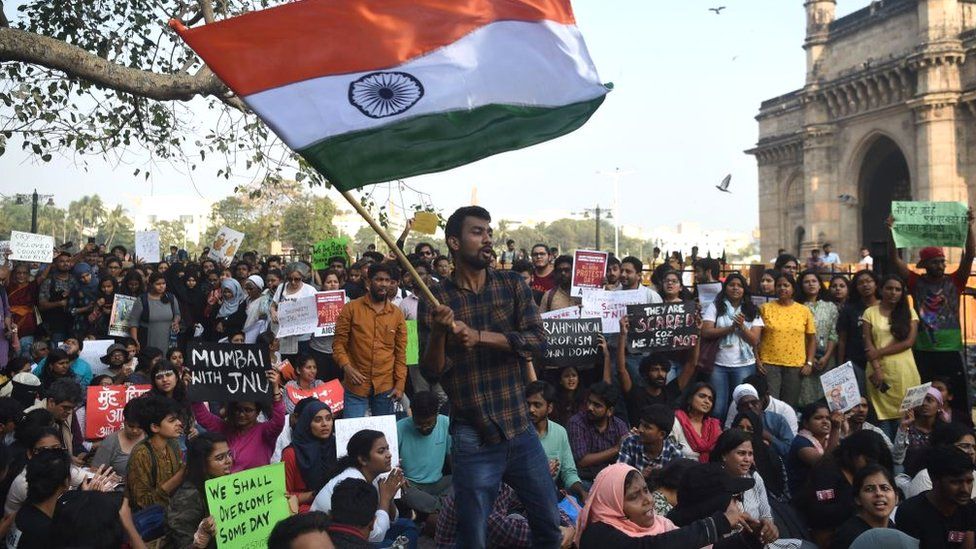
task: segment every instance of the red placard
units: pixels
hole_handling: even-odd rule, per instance
[[[315,335],[320,337],[334,335],[335,331],[335,324],[341,310],[345,302],[345,290],[335,290],[333,291],[317,292],[315,298],[318,317],[318,329]]]
[[[577,250],[574,254],[572,285],[571,294],[574,296],[581,296],[584,289],[598,289],[603,288],[603,281],[605,277],[608,258],[608,253],[606,252],[583,250]]]
[[[294,385],[287,386],[288,397],[291,401],[296,403],[305,398],[314,397],[328,405],[333,414],[336,414],[342,410],[344,405],[344,388],[339,380],[335,379],[324,384],[312,390],[303,390]]]
[[[85,431],[86,439],[93,440],[101,439],[120,429],[123,423],[123,408],[129,401],[142,395],[151,389],[151,385],[113,385],[109,386],[89,386],[87,393]]]

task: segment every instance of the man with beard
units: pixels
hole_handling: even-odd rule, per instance
[[[897,254],[893,236],[889,235],[888,254],[892,259],[896,274],[906,281],[919,319],[918,333],[914,346],[915,359],[922,382],[928,382],[938,375],[950,377],[952,392],[960,397],[954,400],[953,417],[972,427],[971,407],[967,377],[962,360],[963,345],[959,311],[960,292],[965,289],[976,252],[976,237],[973,230],[974,214],[971,208],[968,212],[968,229],[964,252],[960,260],[958,269],[953,274],[946,274],[946,257],[940,247],[927,247],[920,250],[917,267],[926,271],[921,275],[909,270],[908,266]],[[889,215],[887,222],[890,231],[896,221]],[[877,356],[868,356],[868,360],[876,360]]]
[[[350,266],[347,272],[347,277],[343,289],[346,293],[347,298],[351,300],[361,297],[366,293],[362,279],[362,273],[365,266],[361,261],[355,263]]]
[[[586,410],[578,412],[569,420],[567,429],[574,458],[581,478],[592,482],[600,471],[607,466],[617,461],[621,443],[629,434],[626,423],[614,415],[614,409],[618,395],[617,388],[602,381],[591,386],[586,405]]]
[[[649,478],[654,471],[661,469],[673,460],[682,458],[681,448],[677,446],[669,439],[675,420],[674,410],[670,407],[660,404],[653,404],[642,409],[638,415],[634,416],[638,420],[634,432],[625,438],[621,445],[617,461],[622,463],[626,463],[640,470],[645,478]]]
[[[551,474],[556,480],[559,487],[572,492],[578,496],[580,502],[584,502],[588,494],[579,477],[567,434],[566,429],[550,419],[556,397],[555,389],[547,382],[539,380],[529,384],[525,391],[529,417],[539,438],[548,459]]]
[[[566,255],[560,255],[554,262],[554,270],[553,270],[555,286],[545,292],[542,298],[540,306],[540,312],[547,312],[573,306],[577,306],[581,305],[581,297],[574,297],[570,295],[571,290],[572,274],[574,261],[572,256]]]
[[[91,366],[88,362],[80,358],[80,353],[84,347],[84,339],[80,336],[76,335],[72,335],[67,337],[61,345],[61,347],[68,356],[70,370],[79,384],[84,387],[89,385],[93,377]],[[42,360],[33,368],[32,373],[41,378],[47,363],[47,358]]]
[[[544,292],[549,290],[555,285],[554,274],[554,268],[551,262],[552,258],[549,248],[545,244],[539,243],[532,247],[530,258],[534,268],[531,286],[532,289]]]
[[[842,430],[841,434],[843,438],[862,430],[870,430],[880,435],[890,450],[893,448],[892,442],[885,432],[877,426],[867,422],[869,407],[867,397],[861,396],[858,405],[847,412],[846,420],[848,428],[846,431]]]
[[[920,548],[932,548],[973,547],[976,524],[976,506],[971,499],[973,484],[973,462],[965,453],[954,447],[939,447],[932,450],[927,469],[932,479],[932,489],[904,501],[898,507],[896,528],[920,541]]]
[[[611,254],[608,258],[606,270],[604,289],[610,291],[618,290],[621,288],[620,279],[620,270],[621,264],[618,258]]]
[[[762,400],[757,389],[749,384],[740,384],[733,389],[731,401],[735,402],[739,411],[748,411],[761,416],[763,424],[763,438],[782,458],[786,459],[793,439],[795,435],[783,416],[775,412],[764,409]],[[892,444],[889,442],[889,450]]]
[[[391,268],[387,265],[379,263],[370,266],[368,272],[368,294],[345,304],[337,318],[333,348],[333,358],[344,373],[344,418],[366,417],[367,407],[373,415],[393,414],[393,403],[402,397],[406,379],[406,352],[407,334],[403,313],[387,299],[391,278]]]
[[[429,515],[439,512],[441,497],[449,491],[451,484],[451,475],[443,475],[443,470],[451,448],[451,439],[449,433],[450,421],[448,417],[438,413],[439,403],[437,396],[429,390],[415,393],[410,405],[412,416],[397,421],[397,430],[400,465],[409,484],[404,490],[402,502],[419,513]]]
[[[670,382],[667,382],[667,376],[670,369],[670,362],[661,354],[651,354],[641,358],[638,369],[643,383],[635,383],[632,379],[628,368],[626,351],[629,328],[629,318],[623,317],[620,322],[620,343],[617,349],[617,377],[625,399],[629,418],[638,418],[641,411],[648,406],[654,404],[662,404],[671,408],[675,408],[682,392],[695,374],[695,368],[683,368],[681,374]],[[612,375],[608,367],[604,369],[604,382],[612,383]]]
[[[743,384],[751,386],[757,392],[760,403],[760,410],[767,412],[773,412],[783,417],[789,427],[791,433],[794,435],[798,432],[798,420],[796,412],[791,406],[784,402],[769,395],[768,387],[768,383],[765,375],[759,374],[754,374],[747,377],[743,380]],[[734,419],[738,412],[738,405],[733,397],[724,425],[726,429],[730,428]]]
[[[458,526],[458,547],[481,549],[487,546],[487,522],[503,476],[525,506],[534,548],[558,548],[561,539],[554,481],[549,475],[544,450],[529,423],[523,400],[524,372],[519,355],[543,352],[545,332],[529,287],[516,272],[488,269],[492,251],[491,215],[483,207],[471,206],[458,209],[448,220],[445,230],[446,242],[455,262],[455,272],[430,289],[440,305],[434,307],[424,299],[418,309],[420,339],[427,342],[421,364],[429,378],[439,378],[451,401],[453,482],[458,515],[465,518]]]
[[[73,319],[68,310],[68,299],[75,285],[71,272],[72,267],[70,256],[67,252],[61,252],[56,256],[52,265],[50,275],[40,284],[39,291],[38,306],[42,316],[42,325],[48,333],[52,345],[57,345],[66,338]]]

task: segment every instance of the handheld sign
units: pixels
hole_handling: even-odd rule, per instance
[[[108,335],[115,337],[129,337],[129,322],[132,310],[137,298],[116,293],[114,299],[110,317]]]
[[[599,318],[602,322],[602,333],[611,334],[619,333],[619,320],[627,315],[627,306],[647,303],[648,294],[642,289],[610,291],[599,289],[594,289],[583,292],[580,318]]]
[[[208,507],[215,523],[215,538],[218,548],[251,549],[265,548],[270,534],[276,524],[290,515],[285,482],[285,467],[282,462],[207,480],[205,486]]]
[[[406,320],[407,337],[406,356],[406,365],[411,366],[419,364],[419,341],[417,320]]]
[[[574,253],[573,270],[571,288],[571,296],[578,297],[582,296],[584,289],[601,289],[605,278],[608,253],[598,251],[578,250]]]
[[[87,391],[86,406],[85,437],[89,440],[99,440],[119,430],[124,422],[123,409],[129,401],[142,395],[151,389],[151,385],[113,385],[109,386],[88,386]]]
[[[541,313],[540,315],[543,320],[550,319],[580,319],[580,306],[572,306]]]
[[[691,348],[697,345],[700,330],[697,324],[696,304],[690,301],[684,302],[628,306],[627,311],[630,322],[628,345],[629,351],[640,352],[651,352],[668,351]]]
[[[315,296],[315,301],[318,321],[315,335],[318,337],[335,335],[335,324],[341,310],[345,302],[345,290],[330,291],[318,292]]]
[[[344,408],[344,389],[340,380],[336,379],[328,382],[316,388],[308,390],[302,389],[294,385],[288,385],[286,388],[288,396],[292,402],[298,402],[305,398],[314,397],[328,406],[333,414],[337,414]]]
[[[921,405],[928,390],[931,386],[931,382],[912,387],[907,390],[904,398],[900,406],[900,412],[903,413],[909,410],[916,408]]]
[[[435,234],[439,224],[439,219],[437,215],[433,213],[425,211],[419,211],[414,214],[413,223],[411,227],[411,230],[418,233],[431,235]]]
[[[51,263],[53,260],[53,255],[55,244],[54,237],[50,236],[11,230],[10,245],[11,254],[8,259],[12,261],[20,261],[42,263]]]
[[[315,243],[313,247],[312,257],[313,269],[318,270],[328,269],[328,262],[330,258],[338,256],[343,257],[348,261],[347,247],[348,241],[347,237],[329,239]]]
[[[964,247],[968,229],[968,206],[960,202],[924,202],[892,201],[892,216],[895,222],[892,228],[892,233],[897,248],[933,246]]]
[[[696,286],[698,293],[698,302],[704,307],[713,302],[721,290],[722,286],[722,282],[714,282],[710,283],[701,283]]]
[[[837,411],[846,412],[859,404],[860,394],[852,363],[848,361],[842,365],[821,375],[820,380],[829,408],[831,412]]]
[[[149,263],[160,263],[160,236],[158,231],[137,231],[135,234],[135,256],[144,262]]]
[[[297,335],[311,334],[318,330],[319,319],[316,300],[316,296],[310,295],[291,301],[283,301],[278,304],[278,320],[279,326],[276,336],[280,338]]]
[[[211,248],[208,254],[209,258],[223,265],[229,265],[242,246],[244,238],[244,233],[230,229],[224,225],[218,232],[216,237],[212,243]]]
[[[399,463],[398,439],[395,414],[372,416],[359,418],[337,419],[334,424],[335,428],[337,459],[346,455],[349,441],[355,433],[368,429],[382,432],[385,436],[392,456],[392,467],[397,467]]]
[[[543,358],[543,363],[548,367],[560,368],[569,366],[588,367],[593,367],[599,351],[598,347],[602,324],[599,319],[557,319],[553,320],[543,319],[543,324],[546,336],[546,349]]]
[[[186,354],[188,368],[191,372],[192,382],[187,391],[188,399],[195,402],[218,401],[224,402],[237,401],[247,401],[270,402],[272,398],[271,389],[266,372],[271,366],[268,350],[256,344],[236,344],[189,342]]]
[[[88,340],[84,342],[84,347],[79,354],[79,358],[85,361],[90,365],[93,376],[100,375],[108,371],[109,367],[100,360],[106,353],[108,349],[112,344],[116,343],[114,339],[106,339],[102,340]]]

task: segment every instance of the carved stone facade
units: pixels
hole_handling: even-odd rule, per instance
[[[807,53],[807,76],[804,88],[763,102],[757,117],[760,129],[758,146],[746,152],[756,157],[759,170],[759,206],[762,258],[772,258],[780,247],[805,258],[811,248],[830,241],[845,261],[856,261],[859,248],[885,239],[883,220],[890,209],[891,200],[955,200],[967,202],[976,190],[976,11],[976,0],[876,0],[868,7],[836,20],[836,0],[806,0],[807,32],[804,47]]]

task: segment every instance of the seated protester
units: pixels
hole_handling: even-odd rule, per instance
[[[829,546],[835,530],[855,512],[854,501],[855,492],[851,480],[859,469],[870,463],[877,463],[891,470],[892,465],[890,453],[879,434],[868,431],[861,431],[841,440],[837,448],[818,463],[810,470],[806,483],[794,496],[793,503],[803,516],[810,529],[813,540],[821,547]]]
[[[416,392],[409,405],[413,416],[400,419],[397,423],[397,428],[400,462],[405,477],[409,483],[403,492],[401,502],[411,509],[429,515],[440,510],[440,498],[451,490],[451,476],[442,474],[451,450],[451,438],[449,433],[450,421],[447,416],[438,414],[439,404],[437,396],[431,391]]]
[[[311,512],[293,515],[277,523],[270,534],[267,545],[267,549],[306,549],[310,548],[323,549],[334,549],[335,547],[327,533],[327,529],[330,524],[328,516],[321,512]]]
[[[654,470],[647,480],[648,488],[653,490],[651,495],[654,501],[654,512],[662,517],[667,516],[677,503],[677,492],[684,475],[696,465],[697,461],[683,458],[679,458],[671,461],[661,469]]]
[[[514,490],[502,481],[498,494],[495,498],[487,520],[486,547],[523,548],[527,549],[532,548],[532,535],[525,509]],[[445,498],[441,511],[438,515],[434,539],[437,549],[456,549],[457,543],[458,521],[466,518],[457,516],[455,497],[451,494]],[[574,539],[575,529],[572,522],[566,514],[560,511],[560,528],[563,538],[562,548]]]
[[[605,382],[598,382],[590,387],[590,393],[587,398],[587,408],[585,412],[577,412],[570,420],[567,427],[570,444],[580,477],[584,480],[593,480],[601,469],[617,460],[621,443],[628,432],[626,424],[613,414],[619,392],[615,387]]]
[[[10,359],[0,374],[0,397],[10,397],[12,393],[13,387],[12,381],[15,376],[21,373],[30,373],[32,366],[28,357],[18,356]]]
[[[35,409],[47,409],[51,414],[55,422],[54,426],[58,429],[61,445],[72,454],[74,449],[81,448],[81,439],[75,440],[74,433],[80,432],[80,428],[76,428],[77,422],[74,416],[74,411],[82,402],[82,393],[81,388],[75,381],[68,379],[59,379],[52,383],[43,393],[45,398],[37,402],[31,407],[26,409],[25,413]],[[80,465],[81,461],[74,457],[75,464]]]
[[[754,466],[752,438],[750,434],[738,429],[731,429],[720,436],[709,456],[710,462],[720,464],[725,472],[734,478],[750,478],[755,481],[755,486],[743,492],[741,502],[743,511],[759,523],[759,537],[764,544],[778,540],[779,534],[774,522],[773,513],[762,476],[755,471]]]
[[[829,549],[846,549],[852,546],[853,541],[870,529],[895,527],[890,518],[898,502],[898,496],[894,481],[890,471],[881,465],[874,463],[861,468],[854,476],[852,482],[856,514],[845,521],[836,531]]]
[[[793,435],[799,432],[797,414],[793,407],[781,400],[775,398],[770,395],[768,389],[768,384],[765,375],[756,374],[746,377],[743,383],[752,386],[757,392],[763,411],[775,413],[784,418]],[[734,399],[730,405],[724,424],[726,428],[730,427],[734,418],[738,413],[738,408]]]
[[[665,405],[659,404],[653,404],[643,409],[637,417],[638,425],[635,433],[626,437],[621,444],[617,462],[627,464],[638,469],[646,478],[651,476],[652,472],[665,466],[671,461],[682,457],[681,449],[670,440],[671,431],[675,423],[675,413]]]
[[[679,376],[668,383],[667,379],[670,368],[670,363],[667,358],[659,354],[651,354],[641,359],[638,370],[643,379],[643,383],[631,379],[627,364],[626,343],[629,330],[629,318],[623,317],[620,322],[619,343],[617,347],[617,375],[627,406],[628,417],[637,417],[642,409],[652,404],[662,404],[673,408],[678,406],[682,392],[695,374],[695,368],[683,368]],[[604,381],[612,384],[610,372],[604,372]]]
[[[287,421],[284,423],[282,431],[276,439],[275,449],[270,460],[271,464],[282,462],[282,451],[292,443],[292,435],[298,420],[305,406],[314,401],[319,401],[314,397],[306,397],[297,403],[293,413],[287,415]]]
[[[945,422],[941,411],[943,404],[941,392],[931,386],[923,399],[923,403],[916,408],[905,413],[899,425],[895,438],[892,452],[895,464],[903,465],[905,474],[913,478],[925,466],[924,459],[930,446],[930,435],[938,424]]]
[[[749,434],[752,442],[754,467],[757,473],[762,477],[767,491],[772,497],[784,502],[789,500],[789,493],[787,489],[787,480],[785,464],[782,457],[772,446],[764,428],[763,417],[750,410],[741,410],[733,421],[732,429],[737,428]]]
[[[889,450],[893,450],[893,444],[887,434],[880,428],[868,422],[867,418],[869,410],[869,401],[865,396],[861,396],[858,405],[847,412],[846,419],[846,429],[842,429],[841,436],[845,437],[862,430],[872,431],[881,435]]]
[[[56,349],[51,349],[47,356],[39,361],[37,365],[33,368],[32,373],[42,379],[42,383],[46,379],[44,373],[46,369],[46,365],[51,362],[50,355],[57,351],[63,352],[68,361],[68,366],[80,385],[85,386],[90,385],[93,375],[91,367],[85,360],[80,358],[80,353],[84,347],[84,338],[79,335],[74,335],[69,337]],[[61,373],[56,376],[61,377],[66,374]]]
[[[0,440],[3,446],[9,447],[14,441],[14,435],[17,423],[23,415],[23,411],[24,407],[16,400],[10,397],[0,397]]]
[[[329,473],[324,486],[315,497],[311,507],[311,511],[331,512],[333,490],[338,484],[349,477],[366,481],[374,486],[378,493],[378,505],[374,514],[375,520],[368,538],[370,542],[377,543],[394,539],[401,533],[412,528],[415,534],[417,529],[409,519],[399,520],[397,508],[393,503],[393,496],[406,484],[401,469],[392,469],[392,456],[385,435],[378,431],[366,429],[356,433],[351,437],[347,446],[347,453]],[[381,474],[391,472],[385,479],[380,479]]]
[[[124,546],[124,542],[127,537],[131,548],[145,547],[136,528],[128,502],[120,492],[108,491],[103,487],[99,490],[72,490],[59,497],[52,521],[52,542],[54,547],[97,549],[113,549]]]
[[[772,449],[777,452],[779,456],[784,457],[788,454],[790,446],[795,435],[784,418],[776,412],[764,411],[758,392],[752,385],[742,384],[733,389],[732,399],[738,410],[751,412],[761,415],[762,430],[760,434]]]
[[[170,497],[183,482],[185,471],[178,446],[178,440],[183,432],[179,406],[175,401],[156,395],[145,395],[139,409],[138,422],[146,432],[147,438],[133,448],[129,460],[126,484],[126,492],[133,510],[137,511],[155,505],[165,506],[169,503]]]
[[[801,429],[792,442],[786,461],[789,493],[796,495],[805,486],[809,472],[820,460],[823,456],[833,451],[839,444],[843,418],[839,411],[831,414],[825,402],[821,401],[806,405],[801,411]]]
[[[691,548],[704,547],[715,543],[735,528],[746,524],[746,515],[727,503],[725,512],[720,511],[698,520],[689,522],[687,526],[680,528],[667,518],[655,514],[651,494],[640,471],[625,464],[619,463],[602,470],[595,481],[586,504],[580,514],[575,542],[580,549],[604,549],[611,547],[616,549]]]
[[[558,371],[559,377],[556,387],[556,400],[553,412],[549,417],[554,421],[562,426],[567,427],[571,418],[577,413],[585,411],[587,405],[588,389],[581,387],[579,370],[573,366],[567,366]]]
[[[34,426],[24,437],[29,444],[26,456],[27,465],[34,457],[48,450],[65,451],[59,440],[57,428],[48,426]],[[4,515],[15,513],[23,506],[28,499],[28,488],[27,469],[25,464],[14,478],[10,486],[4,506]],[[85,479],[85,471],[72,465],[71,470],[70,487],[78,487]]]
[[[36,367],[33,373],[40,379],[42,390],[48,388],[55,380],[62,379],[70,380],[79,385],[82,385],[70,368],[70,360],[66,352],[61,349],[57,348],[51,351],[45,359],[44,364]]]
[[[938,389],[943,398],[942,415],[942,419],[946,422],[953,422],[952,407],[955,396],[952,390],[950,377],[944,376],[934,376],[931,381],[933,388]]]
[[[26,409],[34,406],[38,399],[42,398],[41,384],[39,379],[31,373],[27,372],[23,372],[14,376],[11,383],[12,387],[9,396],[18,402]]]
[[[172,546],[178,549],[189,548],[215,548],[214,521],[208,510],[206,495],[204,486],[206,481],[230,474],[234,459],[224,436],[218,433],[206,432],[199,435],[188,442],[184,480],[170,498],[166,514],[167,530],[167,539]]]
[[[976,464],[976,437],[971,429],[962,424],[953,422],[937,425],[931,436],[931,448],[948,447],[954,447],[962,451]],[[906,485],[899,485],[903,492],[906,499],[922,493],[932,488],[932,483],[928,469],[922,469]],[[976,485],[974,485],[972,495],[976,499]],[[906,475],[899,475],[895,482],[900,481]]]
[[[146,434],[139,424],[137,418],[141,416],[139,409],[145,400],[137,398],[128,402],[123,409],[123,424],[121,429],[104,438],[101,442],[92,461],[92,467],[109,466],[121,477],[127,476],[129,458],[136,445],[145,439]]]
[[[124,382],[129,384],[150,385],[152,381],[151,375],[151,371],[154,366],[163,359],[163,351],[154,347],[144,347],[135,358],[135,366],[133,372],[124,379]]]
[[[530,383],[525,390],[529,416],[542,445],[558,488],[570,491],[578,497],[581,502],[586,500],[587,492],[579,477],[566,429],[549,418],[549,414],[553,412],[556,396],[555,390],[549,383],[540,380]]]
[[[914,538],[919,539],[921,548],[939,548],[972,547],[976,517],[976,505],[972,503],[973,462],[963,451],[945,446],[933,449],[927,462],[933,488],[904,501],[897,508],[895,516],[896,528]]]
[[[13,442],[9,448],[9,463],[0,482],[0,500],[6,501],[8,492],[14,479],[22,473],[27,461],[32,455],[32,450],[38,431],[53,424],[53,418],[48,410],[40,409],[27,413],[22,412],[14,432]]]
[[[297,497],[300,512],[307,512],[317,494],[325,484],[326,476],[336,465],[336,440],[334,430],[334,419],[330,408],[325,403],[315,400],[305,405],[297,421],[291,444],[282,451],[282,461],[285,465],[286,489],[288,493]]]
[[[70,456],[63,449],[43,450],[29,461],[26,468],[27,496],[25,503],[17,512],[15,523],[20,533],[19,540],[16,546],[19,549],[46,549],[53,547],[52,538],[52,520],[59,497],[69,489],[71,462]]]
[[[689,459],[696,459],[703,463],[707,463],[709,455],[722,431],[721,424],[717,419],[710,417],[714,404],[715,390],[709,383],[699,382],[683,395],[679,408],[675,410],[674,415],[676,420],[672,434],[674,439],[680,447],[683,456]]]
[[[108,367],[107,373],[112,376],[114,382],[122,383],[134,369],[130,368],[130,357],[127,348],[123,345],[116,343],[109,346],[105,354],[99,359],[101,363]]]
[[[219,432],[225,435],[235,458],[232,473],[269,464],[278,437],[284,426],[285,411],[282,394],[279,384],[279,373],[275,370],[269,370],[267,374],[273,399],[273,405],[268,421],[261,423],[257,421],[260,408],[257,402],[248,401],[227,403],[225,419],[213,414],[204,402],[192,402],[191,408],[198,423],[206,430]]]
[[[325,382],[317,378],[318,367],[315,358],[310,356],[299,356],[296,360],[296,367],[297,379],[289,381],[285,384],[284,391],[284,398],[285,410],[287,414],[292,414],[298,401],[302,399],[301,393],[297,391],[305,391],[305,394],[325,384]]]
[[[333,543],[342,548],[357,549],[368,549],[370,545],[368,538],[375,520],[375,514],[378,503],[378,495],[376,489],[365,480],[349,478],[339,483],[333,492],[331,517],[332,521],[327,530]]]

